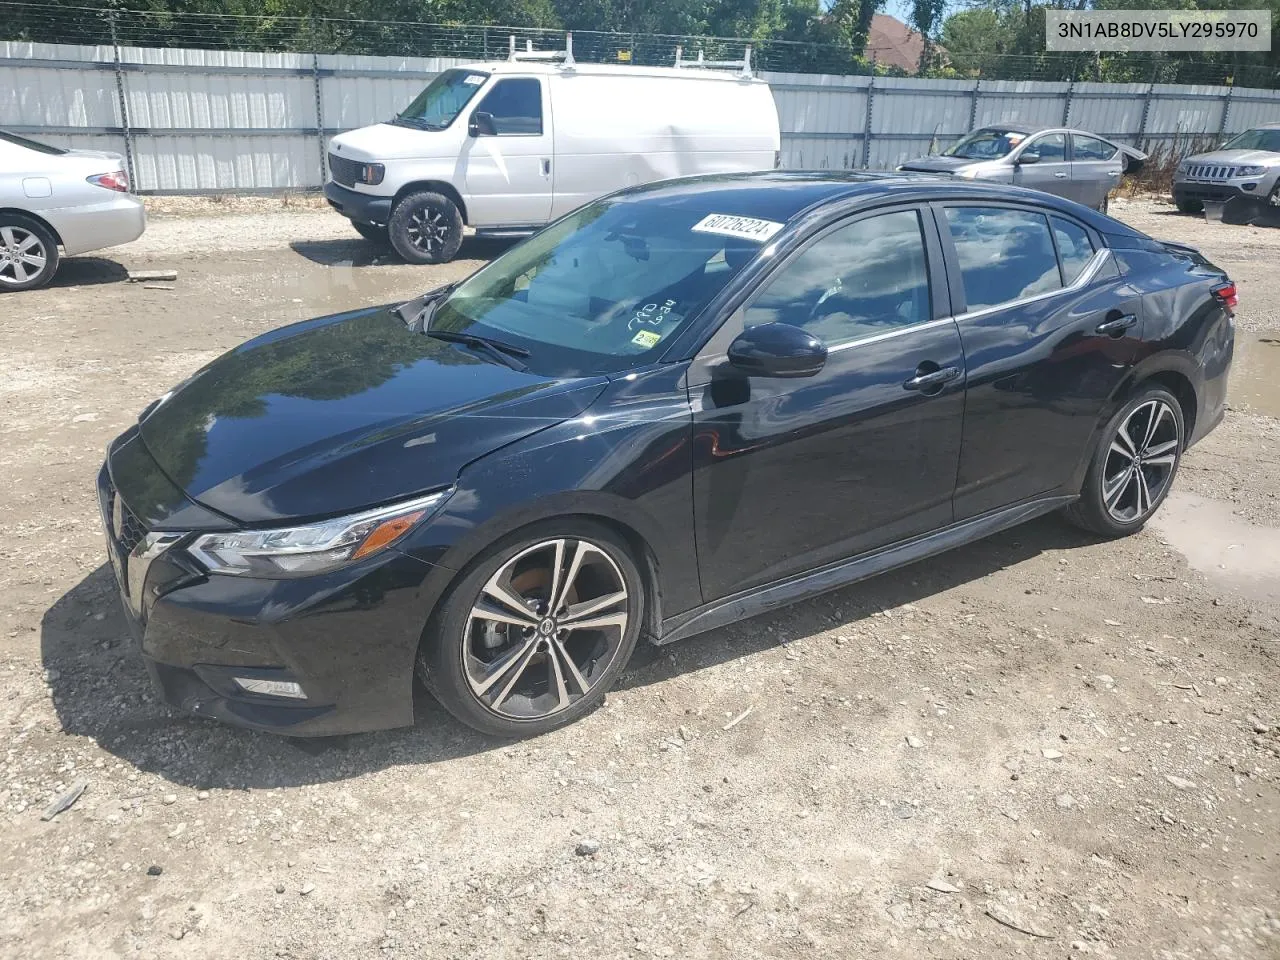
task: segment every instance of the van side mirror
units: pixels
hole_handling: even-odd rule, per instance
[[[485,111],[476,111],[471,117],[468,128],[468,132],[470,137],[487,136],[496,136],[497,132],[493,115]]]
[[[1034,164],[1040,162],[1042,156],[1037,152],[1029,151],[1031,152],[1025,152],[1020,155],[1016,162],[1018,165],[1027,164]]]
[[[767,323],[747,328],[732,341],[727,353],[730,364],[740,372],[759,377],[798,378],[813,376],[821,370],[827,358],[828,349],[822,341],[800,328],[782,323]]]

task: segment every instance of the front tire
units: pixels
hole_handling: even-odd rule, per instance
[[[384,245],[389,243],[388,227],[352,220],[352,227],[365,239],[375,243]]]
[[[445,195],[431,191],[422,191],[405,196],[396,204],[388,224],[388,233],[392,245],[407,262],[417,264],[437,264],[449,262],[456,256],[461,244],[463,232],[463,220],[457,205]]]
[[[35,289],[48,283],[57,271],[59,260],[58,243],[49,230],[38,222],[16,214],[2,214],[0,218],[0,290],[15,291]]]
[[[598,706],[629,659],[641,630],[645,607],[645,584],[627,543],[607,527],[580,518],[541,522],[500,540],[469,565],[444,598],[425,635],[418,657],[419,673],[430,692],[460,721],[486,734],[507,737],[533,736],[570,724]]]
[[[1185,199],[1183,200],[1175,200],[1175,205],[1180,212],[1188,214],[1197,214],[1203,212],[1203,203],[1197,200]]]
[[[1122,537],[1140,530],[1160,506],[1172,486],[1186,441],[1184,420],[1179,401],[1166,389],[1152,384],[1140,390],[1113,417],[1101,434],[1078,501],[1066,509],[1067,518],[1077,526],[1105,537]]]

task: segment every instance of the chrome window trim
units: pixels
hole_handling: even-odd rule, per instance
[[[1103,247],[1097,250],[1076,279],[1069,285],[1040,293],[954,315],[952,319],[958,321],[973,319],[1013,307],[1021,306],[1063,294],[1078,291],[1091,283],[1112,254],[1108,247]]]
[[[828,347],[828,355],[854,347],[875,343],[894,338],[908,333],[917,332],[953,323],[954,319],[950,316],[934,320],[917,323],[861,338],[842,342],[833,346]]]

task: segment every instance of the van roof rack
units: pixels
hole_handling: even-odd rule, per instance
[[[565,34],[565,46],[564,50],[542,51],[534,51],[531,39],[526,39],[526,49],[522,51],[517,48],[517,41],[514,35],[509,36],[509,54],[508,58],[509,62],[526,61],[553,61],[560,60],[565,68],[572,68],[575,64],[573,53],[572,32]]]
[[[683,46],[677,45],[675,53],[674,68],[736,69],[740,71],[740,76],[745,79],[751,79],[753,75],[751,64],[752,47],[748,44],[744,50],[744,54],[742,60],[724,60],[714,61],[704,59],[704,51],[699,48],[696,60],[685,60],[683,56]]]

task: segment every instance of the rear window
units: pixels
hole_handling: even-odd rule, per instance
[[[1055,216],[1051,220],[1054,236],[1062,266],[1064,282],[1069,285],[1075,281],[1094,255],[1094,248],[1086,231],[1077,224]]]
[[[67,150],[39,142],[4,131],[0,131],[0,140],[18,146],[43,154],[56,156],[67,154]]]
[[[1074,134],[1073,139],[1073,159],[1081,161],[1101,161],[1111,159],[1118,150],[1116,146],[1100,139]]]
[[[1009,208],[966,206],[946,208],[946,216],[959,260],[966,300],[966,308],[970,311],[994,306],[1058,289],[1062,286],[1056,254],[1048,223],[1043,214]]]

